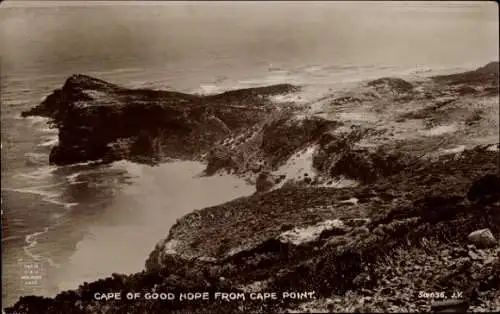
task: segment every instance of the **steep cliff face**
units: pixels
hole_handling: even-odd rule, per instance
[[[53,149],[49,162],[61,165],[93,160],[102,160],[106,162],[124,158],[153,164],[169,157],[193,159],[198,154],[208,149],[214,142],[226,137],[232,133],[253,125],[270,111],[274,110],[267,98],[272,95],[289,92],[297,88],[287,84],[228,92],[220,95],[204,97],[176,92],[141,89],[126,89],[98,79],[83,75],[72,75],[65,83],[62,89],[54,91],[38,106],[24,113],[23,116],[38,115],[49,117],[53,119],[52,123],[59,128],[59,145]]]

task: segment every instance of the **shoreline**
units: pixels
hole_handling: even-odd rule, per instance
[[[494,285],[500,273],[494,271],[498,262],[498,242],[494,248],[471,247],[466,237],[475,230],[489,228],[496,239],[500,234],[500,204],[498,168],[498,142],[493,125],[497,128],[498,100],[498,61],[472,71],[435,77],[420,83],[387,77],[370,81],[352,90],[330,95],[317,101],[327,117],[303,116],[307,109],[290,102],[277,105],[270,96],[289,94],[301,88],[285,84],[231,91],[209,97],[147,90],[125,90],[113,84],[84,76],[71,76],[62,88],[29,114],[50,115],[64,132],[77,131],[63,127],[72,122],[85,126],[100,121],[94,111],[116,116],[118,123],[128,124],[128,110],[143,110],[142,104],[127,108],[123,93],[133,100],[152,101],[155,116],[169,116],[168,121],[157,121],[138,129],[146,135],[115,142],[115,137],[126,129],[106,129],[106,139],[116,144],[110,151],[105,150],[101,139],[91,132],[80,134],[96,147],[67,139],[61,141],[50,161],[72,162],[74,149],[89,149],[88,157],[104,156],[153,164],[152,170],[163,167],[162,158],[196,159],[204,162],[206,178],[216,178],[220,175],[248,176],[255,181],[257,193],[229,200],[219,205],[203,206],[177,219],[164,239],[157,243],[146,262],[146,270],[130,275],[116,274],[59,294],[55,299],[25,297],[7,311],[16,311],[25,304],[64,307],[84,313],[103,307],[109,313],[118,313],[130,306],[139,311],[159,312],[163,303],[142,301],[124,304],[114,301],[103,303],[93,299],[92,293],[103,289],[125,291],[159,289],[163,291],[242,291],[259,283],[260,290],[283,291],[317,291],[318,301],[224,303],[172,302],[172,308],[181,311],[198,311],[220,307],[226,312],[256,310],[284,311],[304,308],[402,310],[429,310],[433,303],[428,300],[416,300],[410,290],[449,289],[467,286],[464,292],[471,306],[486,308],[495,295]],[[354,180],[358,185],[335,188],[317,187],[341,178]],[[393,298],[384,297],[383,289],[401,289],[404,282],[407,286],[402,293]],[[60,112],[61,93],[73,95],[66,111]],[[109,111],[108,97],[118,97],[117,111]],[[457,267],[469,267],[471,276],[452,272]],[[87,114],[85,119],[76,121],[72,115],[81,110]],[[166,137],[162,123],[176,125]],[[383,268],[387,259],[396,265],[393,272]],[[431,259],[436,268],[431,271],[423,266]],[[402,263],[411,257],[418,269]],[[445,154],[437,154],[436,148],[451,147]],[[426,280],[412,282],[407,274]],[[83,107],[75,106],[82,98],[87,102]],[[185,146],[187,139],[201,145]],[[177,102],[185,103],[183,112],[176,106]],[[330,299],[345,298],[332,306]],[[470,102],[474,102],[476,112],[470,113]],[[100,91],[89,96],[85,89]],[[494,143],[482,143],[489,135]],[[364,304],[352,304],[362,296]]]
[[[144,165],[134,164],[131,175],[134,176],[133,182],[124,186],[117,203],[106,209],[104,216],[90,226],[86,236],[79,241],[68,262],[57,276],[60,280],[57,285],[59,290],[53,297],[59,293],[68,290],[77,288],[80,283],[84,281],[90,282],[110,275],[115,272],[130,274],[141,271],[150,252],[161,238],[166,236],[171,226],[180,218],[198,208],[212,206],[249,194],[252,187],[246,185],[240,180],[229,176],[209,178],[200,178],[196,175],[202,171],[203,165],[194,162],[172,161],[153,168]],[[167,185],[163,193],[155,192],[153,185],[162,186],[166,185],[157,183],[159,176],[173,179],[177,185],[189,189],[189,193],[180,194],[178,186],[172,191]],[[224,194],[212,192],[200,194],[200,190],[210,190],[210,186],[215,186],[219,190],[223,190]],[[163,198],[165,205],[154,203],[150,200],[161,202]],[[131,166],[127,163],[119,166],[127,168]],[[117,211],[120,207],[127,207],[130,209]],[[110,216],[106,219],[106,211]],[[198,195],[198,200],[192,197]],[[113,246],[113,250],[108,249]],[[129,197],[130,201],[126,202]]]
[[[69,255],[69,264],[64,263],[53,269],[49,256],[43,256],[42,261],[44,268],[51,267],[50,274],[51,279],[44,277],[44,287],[41,296],[48,297],[54,297],[65,290],[77,288],[79,283],[86,281],[91,281],[110,275],[118,270],[124,273],[131,274],[142,270],[149,254],[159,240],[167,235],[170,227],[178,219],[196,209],[214,205],[253,193],[253,188],[240,179],[231,176],[211,177],[199,177],[205,167],[202,163],[186,161],[172,161],[155,167],[129,162],[116,162],[110,166],[117,169],[125,169],[133,181],[122,186],[126,191],[120,193],[131,197],[135,195],[140,199],[167,197],[168,192],[159,195],[153,193],[150,181],[159,176],[169,178],[191,190],[187,195],[196,195],[200,190],[210,190],[210,186],[218,188],[223,193],[213,193],[209,195],[201,195],[198,201],[184,197],[178,197],[179,193],[174,193],[176,199],[173,206],[176,210],[166,209],[159,211],[151,209],[159,205],[149,206],[136,206],[135,210],[142,216],[131,220],[129,211],[123,211],[118,221],[103,218],[88,226],[87,236],[78,242],[74,252]],[[117,250],[121,243],[128,243],[120,249],[120,258],[125,258],[126,263],[112,260],[116,254],[106,248],[113,247]],[[25,236],[31,247],[36,244],[36,237],[44,232],[40,230]],[[58,224],[49,226],[45,231],[57,232]],[[112,213],[119,206],[115,204],[113,208],[104,209]],[[41,260],[26,257],[25,262]],[[78,172],[70,176],[80,176],[82,172]],[[88,256],[96,256],[89,260]],[[8,305],[13,306],[15,301]]]

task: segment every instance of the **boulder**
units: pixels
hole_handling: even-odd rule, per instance
[[[256,190],[257,192],[261,192],[263,193],[268,191],[274,186],[274,182],[273,177],[269,172],[261,172],[257,178],[256,183]]]
[[[204,172],[208,175],[212,175],[221,169],[229,170],[237,168],[237,164],[230,151],[218,150],[214,150],[216,149],[210,151],[207,157],[207,166]]]
[[[495,238],[490,229],[481,229],[473,232],[468,235],[468,240],[476,246],[482,248],[487,248],[492,247],[498,245],[498,241]]]

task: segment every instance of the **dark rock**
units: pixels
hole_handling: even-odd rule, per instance
[[[464,248],[460,247],[456,248],[455,248],[452,253],[451,256],[454,258],[467,256],[468,255],[468,251]]]
[[[230,151],[216,150],[215,149],[210,151],[207,158],[207,166],[204,172],[208,175],[214,175],[218,170],[223,169],[237,169],[237,164],[232,155]]]
[[[165,158],[173,158],[192,159],[197,155],[212,148],[214,143],[228,136],[232,133],[249,127],[262,120],[273,108],[267,97],[274,94],[289,92],[297,88],[290,85],[279,85],[241,90],[205,97],[170,91],[160,91],[144,89],[128,89],[85,75],[74,75],[67,79],[62,89],[56,90],[38,106],[22,114],[23,116],[36,115],[50,117],[53,125],[59,128],[59,143],[50,156],[50,163],[61,165],[103,159],[109,162],[121,158],[154,164]],[[111,144],[128,138],[130,146],[118,152],[109,149]]]
[[[372,280],[369,273],[364,272],[362,273],[361,273],[354,278],[353,283],[354,284],[360,287],[363,287],[368,285]]]
[[[485,86],[492,85],[496,87],[498,94],[499,72],[499,61],[495,62],[491,62],[486,65],[475,70],[456,74],[436,76],[432,77],[435,81],[452,85],[458,85],[465,84],[469,86],[481,85]]]
[[[271,174],[267,172],[261,172],[257,178],[256,185],[256,191],[261,193],[262,192],[266,192],[270,190],[274,185],[273,179]]]
[[[479,74],[499,74],[499,62],[497,61],[495,62],[491,62],[482,67],[478,68],[475,72]]]
[[[464,85],[463,85],[459,87],[455,90],[457,91],[459,95],[463,96],[465,95],[474,94],[478,92],[476,89],[470,86]]]
[[[488,174],[473,183],[468,192],[467,197],[470,201],[474,201],[484,203],[491,203],[496,201],[500,199],[500,176],[492,174]]]
[[[480,248],[486,248],[493,247],[499,244],[499,243],[495,238],[490,229],[482,229],[481,230],[477,230],[473,232],[468,235],[468,240],[472,243],[477,247]]]
[[[294,153],[305,146],[316,141],[326,132],[338,126],[339,122],[331,121],[316,117],[309,118],[299,121],[295,120],[294,116],[290,113],[274,120],[270,123],[264,126],[262,130],[262,141],[260,148],[264,155],[269,161],[272,168],[286,160]]]
[[[434,221],[441,220],[445,218],[451,218],[459,212],[461,207],[460,204],[463,200],[463,198],[459,196],[448,196],[444,197],[440,196],[432,196],[417,200],[414,204],[417,209],[424,220],[430,221]]]
[[[389,89],[398,93],[407,93],[412,91],[414,86],[410,83],[402,79],[386,77],[387,78],[382,78],[371,81],[367,83],[368,86],[372,86],[378,89],[386,87],[390,88]]]

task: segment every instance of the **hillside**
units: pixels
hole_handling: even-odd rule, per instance
[[[207,164],[206,175],[228,172],[248,179],[257,185],[257,193],[216,206],[195,211],[179,219],[146,260],[144,272],[131,275],[116,274],[92,283],[83,283],[78,290],[62,292],[55,298],[25,296],[5,313],[175,313],[292,312],[375,312],[428,311],[440,301],[451,301],[453,293],[462,292],[460,300],[471,311],[500,311],[500,210],[498,61],[474,71],[411,81],[394,78],[382,78],[362,83],[352,89],[332,92],[305,103],[277,101],[275,95],[300,94],[303,87],[283,85],[232,91],[217,95],[201,96],[170,92],[129,90],[85,76],[74,76],[29,114],[50,116],[59,130],[60,143],[53,151],[51,162],[58,164],[101,159],[107,162],[119,159],[156,164],[174,158],[202,160]],[[259,292],[311,292],[307,298],[284,298],[227,302],[220,299],[190,301],[168,300],[96,300],[94,294],[111,291],[125,294],[129,292],[227,292],[244,293]],[[480,241],[469,234],[488,228],[492,237]]]

